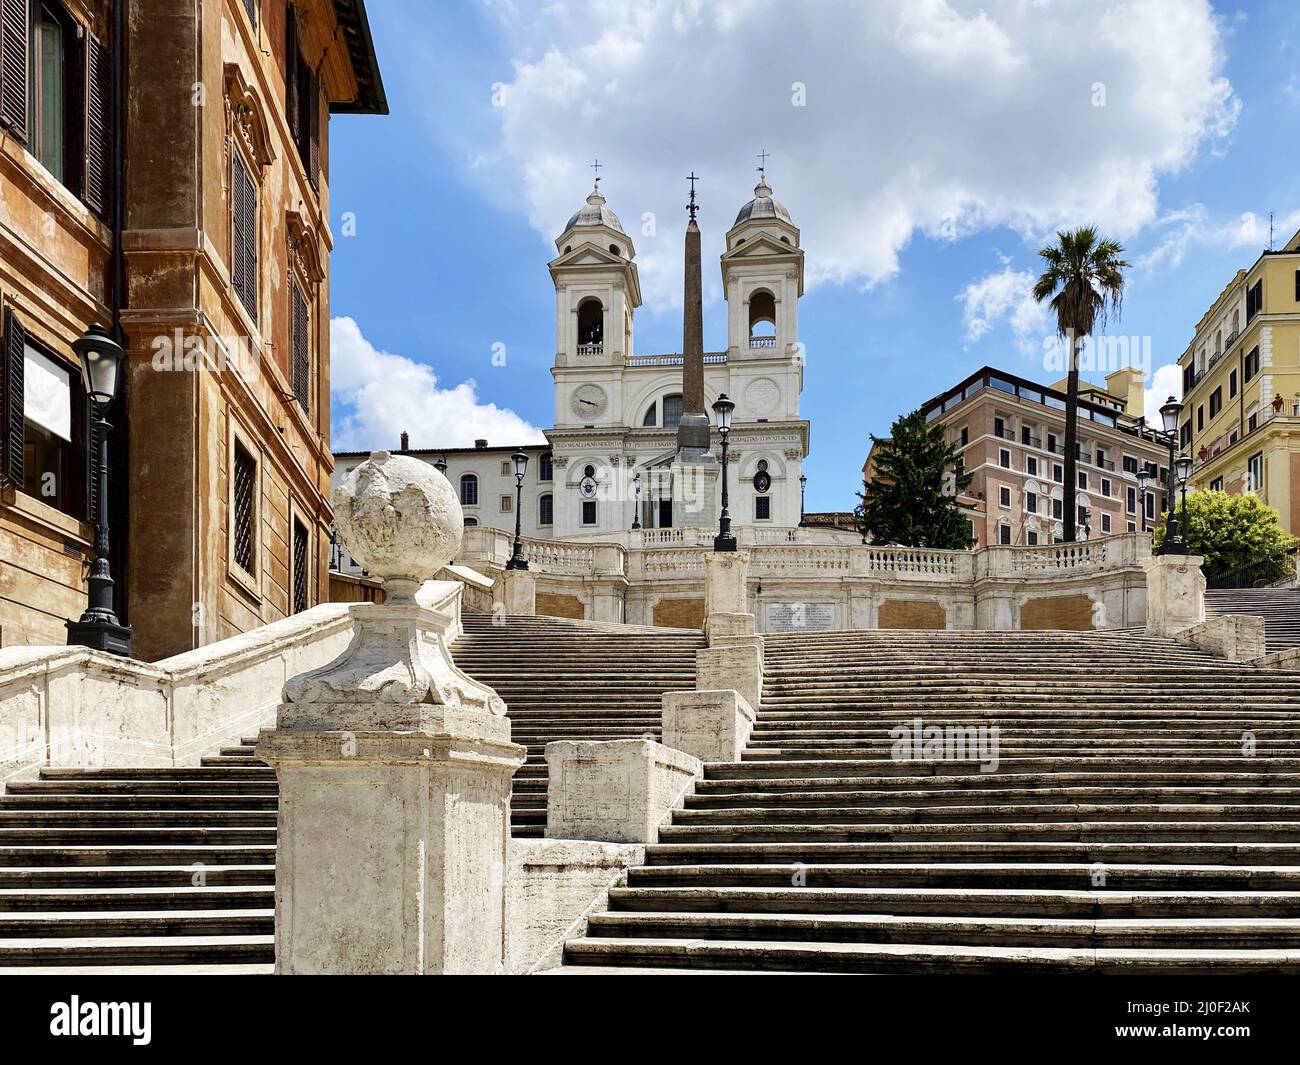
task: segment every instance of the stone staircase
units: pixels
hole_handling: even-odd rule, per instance
[[[764,702],[742,762],[709,766],[697,789],[602,913],[593,914],[586,936],[568,943],[561,974],[696,970],[900,973],[1074,972],[1173,973],[1300,972],[1300,687],[1294,674],[1225,663],[1172,642],[1123,633],[878,631],[767,636]],[[998,770],[984,774],[974,761],[894,761],[889,730],[918,718],[929,725],[999,725]],[[1254,756],[1243,754],[1244,731],[1255,734]]]
[[[1257,589],[1211,589],[1206,592],[1206,616],[1242,614],[1264,617],[1266,649],[1269,653],[1300,646],[1300,588],[1269,587]]]
[[[546,617],[504,617],[504,624],[494,624],[492,616],[466,614],[463,619],[465,632],[452,651],[459,667],[496,690],[507,703],[514,742],[528,746],[527,760],[514,777],[512,791],[512,835],[537,838],[545,834],[547,771],[544,746],[554,740],[602,740],[661,735],[661,693],[695,687],[695,650],[706,645],[701,632],[601,626]]]
[[[45,769],[36,781],[10,782],[0,800],[0,971],[93,972],[146,972],[165,965],[169,971],[247,973],[272,971],[274,955],[274,882],[277,788],[273,771],[253,757],[252,737],[189,768],[145,769]]]
[[[274,958],[274,897],[277,791],[274,771],[253,756],[256,737],[248,737],[187,769],[44,769],[36,781],[10,782],[0,798],[0,970],[139,972],[167,965],[172,972],[270,973]],[[660,732],[660,691],[694,686],[694,650],[704,644],[701,633],[602,627],[550,618],[512,618],[495,627],[488,615],[465,615],[466,634],[452,649],[456,663],[473,676],[495,686],[507,701],[516,740],[528,745],[528,761],[514,778],[512,808],[515,835],[541,836],[545,827],[545,743],[555,739],[606,739]]]

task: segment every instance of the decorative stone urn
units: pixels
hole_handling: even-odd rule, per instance
[[[456,668],[447,644],[459,634],[458,613],[422,606],[415,593],[453,558],[460,544],[464,518],[450,485],[434,468],[416,459],[376,451],[335,492],[337,527],[352,556],[384,582],[386,602],[351,606],[355,628],[351,644],[334,662],[286,682],[275,730],[262,732],[256,754],[276,768],[280,794],[276,878],[276,966],[279,973],[489,973],[502,971],[504,955],[504,885],[511,779],[527,751],[510,741],[510,725],[500,696]]]

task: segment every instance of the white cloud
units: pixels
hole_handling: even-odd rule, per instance
[[[1197,203],[1165,214],[1155,223],[1159,237],[1152,248],[1137,260],[1137,266],[1151,271],[1161,267],[1176,268],[1193,247],[1209,247],[1217,250],[1245,248],[1257,254],[1267,248],[1269,239],[1269,215],[1246,210],[1236,218],[1212,219],[1205,205]],[[1274,247],[1279,249],[1300,227],[1300,209],[1272,219]]]
[[[1159,429],[1164,428],[1159,409],[1171,395],[1178,400],[1182,396],[1182,370],[1177,364],[1173,363],[1158,367],[1152,375],[1150,384],[1144,391],[1144,412],[1148,424]]]
[[[331,319],[331,389],[335,402],[332,444],[337,450],[397,449],[402,431],[409,431],[411,447],[471,447],[476,438],[487,438],[493,446],[545,442],[541,431],[514,412],[479,400],[475,381],[471,379],[450,388],[441,388],[432,367],[402,355],[377,350],[364,336],[355,320],[345,316]]]
[[[1014,271],[1008,263],[1002,270],[968,283],[955,297],[962,302],[967,344],[975,343],[1003,321],[1009,326],[1019,348],[1026,353],[1042,349],[1042,339],[1055,334],[1048,307],[1035,301],[1031,293],[1036,276],[1028,271]]]
[[[501,203],[524,206],[534,228],[552,239],[588,190],[593,156],[608,164],[601,186],[637,244],[647,305],[653,310],[679,301],[685,173],[701,173],[702,224],[713,255],[754,181],[754,157],[761,147],[772,151],[768,177],[816,253],[808,262],[809,282],[877,283],[899,270],[899,253],[916,232],[942,238],[1004,224],[1036,240],[1060,226],[1092,222],[1124,240],[1158,217],[1157,181],[1230,132],[1240,104],[1223,75],[1222,28],[1205,0],[1116,0],[1106,6],[995,0],[845,0],[799,5],[797,18],[783,0],[571,0],[532,7],[483,1],[498,12],[516,68],[500,118],[500,144],[484,145],[476,173]],[[655,215],[657,236],[641,233],[641,218]],[[806,106],[792,106],[796,82],[806,88]]]

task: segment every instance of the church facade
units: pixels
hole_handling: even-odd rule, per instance
[[[724,394],[735,403],[729,442],[728,490],[734,528],[793,529],[801,522],[801,468],[809,448],[809,423],[798,414],[805,356],[798,338],[798,304],[803,292],[804,256],[797,228],[764,179],[729,228],[720,262],[728,323],[726,351],[703,352],[699,232],[693,217],[686,236],[683,352],[639,355],[634,346],[635,313],[642,303],[635,244],[597,187],[565,225],[548,266],[555,289],[554,421],[545,446],[525,446],[530,459],[524,482],[521,522],[524,535],[546,539],[619,540],[631,529],[716,528],[721,504],[720,435],[710,408]],[[509,459],[518,442],[480,441],[476,448],[407,450],[440,467],[459,492],[468,523],[513,531],[515,480]],[[338,484],[368,453],[338,452],[334,480]]]

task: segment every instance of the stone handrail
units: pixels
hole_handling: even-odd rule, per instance
[[[216,747],[273,722],[286,680],[330,662],[348,646],[353,630],[352,603],[326,603],[263,627],[151,664],[77,647],[17,647],[0,649],[0,781],[33,772],[38,767],[161,766],[192,765]],[[459,635],[462,583],[429,581],[416,595],[419,602],[446,618],[449,640]]]

